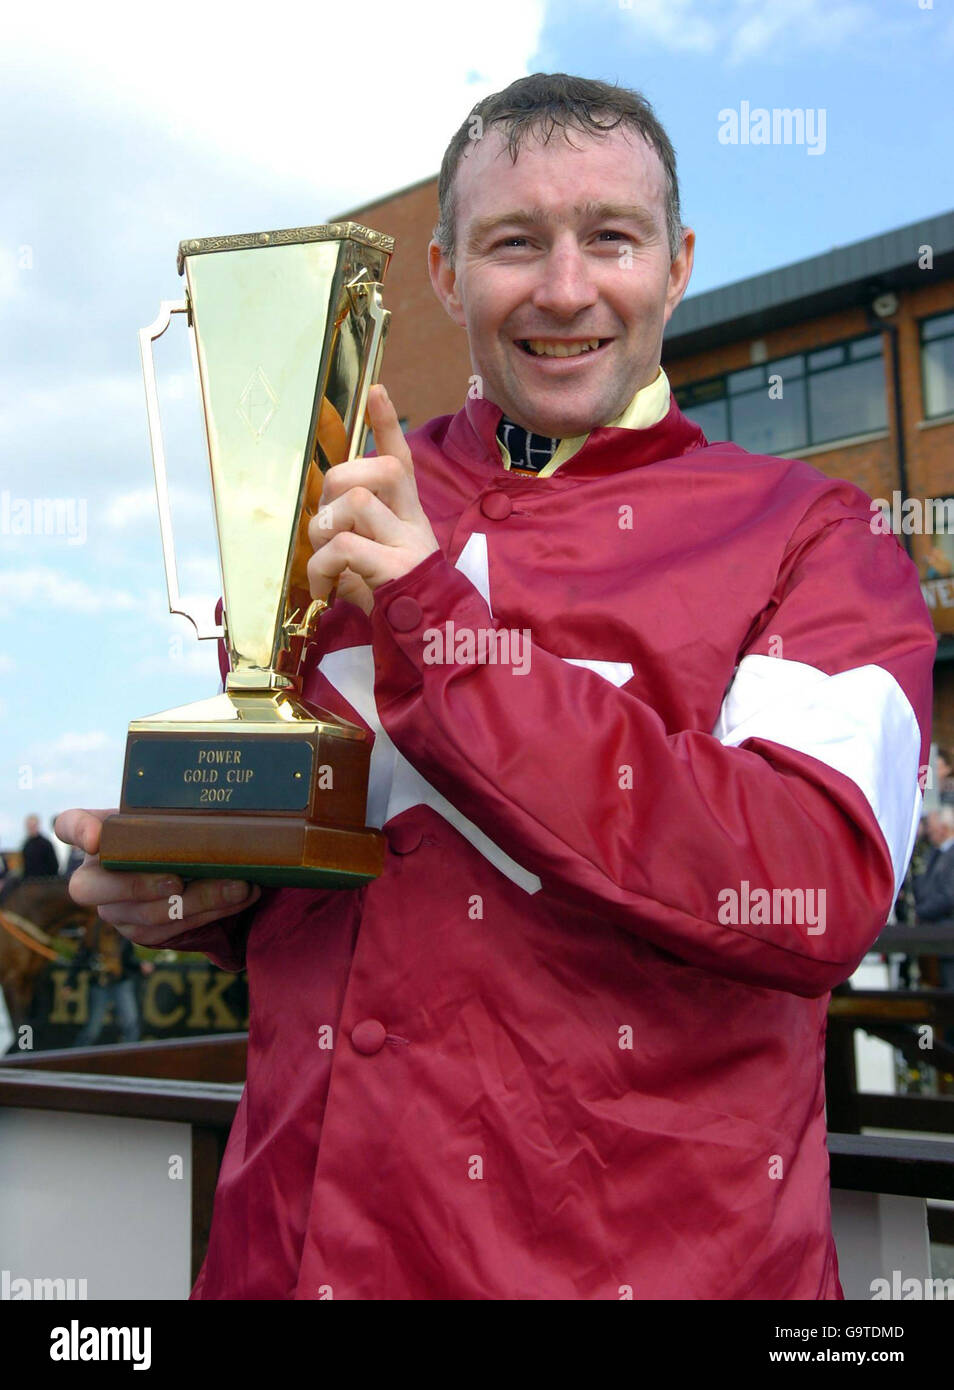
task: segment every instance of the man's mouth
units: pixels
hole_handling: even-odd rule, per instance
[[[528,355],[567,358],[598,350],[611,340],[607,339],[591,338],[586,340],[575,340],[518,339],[517,343]]]

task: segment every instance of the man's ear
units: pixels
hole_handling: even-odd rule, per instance
[[[462,327],[466,326],[464,311],[457,290],[457,279],[455,270],[442,252],[437,242],[432,239],[428,247],[428,268],[433,289],[445,310],[454,322]]]
[[[667,289],[665,316],[664,322],[668,323],[672,314],[685,294],[693,268],[695,235],[691,228],[685,227],[682,234],[682,243],[678,254],[671,264]]]

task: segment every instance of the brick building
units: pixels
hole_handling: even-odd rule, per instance
[[[426,250],[438,217],[437,180],[436,175],[375,202],[336,216],[335,221],[353,220],[395,237],[395,249],[386,276],[384,300],[392,315],[383,362],[382,377],[403,424],[410,430],[439,415],[456,413],[466,397],[471,369],[465,331],[452,322],[435,297],[428,273]]]
[[[686,299],[673,316],[664,340],[663,362],[681,407],[715,440],[727,438],[752,451],[804,458],[830,476],[847,478],[889,506],[888,521],[919,566],[925,595],[940,637],[935,679],[935,740],[954,747],[954,213],[947,213]],[[383,375],[402,420],[412,429],[433,416],[457,411],[465,397],[471,371],[465,333],[446,316],[429,287],[425,250],[437,217],[437,179],[431,178],[345,215],[393,235],[397,242],[386,285],[386,301],[393,314]]]
[[[663,362],[681,407],[701,424],[710,439],[728,438],[751,451],[806,459],[829,476],[846,478],[890,506],[890,524],[919,566],[924,594],[940,638],[935,674],[935,741],[950,746],[954,739],[954,215],[950,212],[684,300],[665,336]]]

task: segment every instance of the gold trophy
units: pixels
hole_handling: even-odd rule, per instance
[[[311,600],[305,567],[312,552],[307,535],[327,468],[364,452],[368,391],[376,379],[390,315],[382,306],[381,284],[394,244],[390,237],[351,222],[287,230],[183,241],[177,259],[188,289],[183,302],[163,302],[157,320],[139,333],[170,611],[190,618],[200,639],[224,638],[232,666],[221,695],[135,721],[129,727],[120,811],[103,824],[100,857],[104,867],[307,887],[355,887],[377,876],[384,866],[384,837],[365,823],[371,739],[365,731],[304,700],[301,687],[301,658],[327,602]],[[190,610],[179,594],[152,345],[178,313],[186,314],[204,409],[224,601],[221,626]]]

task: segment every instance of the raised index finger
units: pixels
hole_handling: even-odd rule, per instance
[[[369,392],[367,412],[373,432],[376,453],[380,455],[390,455],[397,458],[413,472],[413,460],[396,411],[384,386],[378,383]]]

